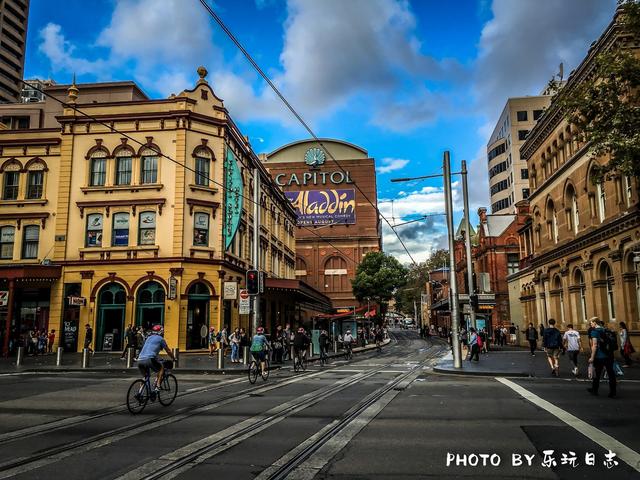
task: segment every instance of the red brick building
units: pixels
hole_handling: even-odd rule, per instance
[[[519,269],[519,239],[518,230],[524,225],[528,215],[528,203],[523,201],[516,204],[517,214],[502,214],[488,215],[486,208],[477,209],[480,222],[472,249],[473,265],[475,276],[475,288],[479,298],[479,304],[476,310],[479,327],[485,326],[492,329],[501,324],[509,324],[513,321],[517,324],[519,319],[512,319],[509,308],[509,289],[506,277]],[[468,311],[468,293],[467,270],[464,239],[458,239],[455,244],[455,268],[461,305],[463,312]]]
[[[353,295],[351,281],[362,258],[366,253],[381,250],[381,228],[376,209],[377,197],[375,162],[363,148],[340,140],[321,139],[319,143],[314,140],[297,141],[279,148],[262,158],[265,167],[293,204],[298,214],[296,235],[296,278],[305,282],[330,298],[334,307],[353,307],[358,305]]]

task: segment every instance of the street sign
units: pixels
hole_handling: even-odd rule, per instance
[[[237,282],[224,282],[224,292],[223,299],[226,300],[234,300],[238,298],[238,286]]]
[[[7,291],[0,291],[0,306],[7,306],[8,304],[8,296],[9,292]]]
[[[173,275],[169,277],[169,282],[168,299],[170,300],[174,300],[177,296],[177,287],[178,285],[177,278]]]
[[[69,298],[68,296],[69,306],[85,306],[86,304],[86,299],[83,297],[70,296]]]
[[[265,275],[263,271],[260,271],[259,274],[258,279],[259,277],[259,293],[262,294],[264,293],[265,281]]]
[[[240,290],[239,309],[239,315],[246,315],[250,313],[250,295],[246,289]]]

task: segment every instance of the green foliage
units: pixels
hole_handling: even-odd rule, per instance
[[[558,100],[565,111],[567,120],[578,128],[583,141],[590,142],[590,151],[597,156],[611,156],[610,161],[595,173],[594,182],[600,181],[609,172],[616,171],[632,176],[640,177],[640,58],[632,51],[621,49],[619,43],[611,49],[598,54],[594,62],[594,70],[587,79],[578,85],[559,91]],[[623,35],[632,35],[640,39],[640,5],[635,1],[620,1],[622,12],[618,20],[622,25]]]
[[[396,305],[396,310],[413,316],[414,312],[414,301],[418,305],[420,305],[422,293],[426,293],[426,284],[429,280],[429,272],[449,265],[449,255],[448,250],[440,249],[432,253],[430,257],[426,261],[419,264],[410,266],[407,273],[407,280],[406,285],[398,290],[395,295]]]
[[[372,303],[377,303],[381,308],[381,314],[384,307],[393,296],[398,289],[405,285],[406,281],[407,269],[393,256],[380,252],[370,252],[363,259],[357,269],[355,278],[352,282],[353,292],[358,301],[364,302],[368,297]]]

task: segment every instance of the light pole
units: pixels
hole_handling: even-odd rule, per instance
[[[476,296],[473,283],[473,264],[471,254],[470,225],[470,217],[468,191],[466,160],[461,162],[461,171],[463,191],[464,210],[465,220],[465,243],[467,270],[468,293],[468,297],[470,312],[470,321],[473,328],[477,328],[476,321],[475,302],[472,302],[472,295]]]

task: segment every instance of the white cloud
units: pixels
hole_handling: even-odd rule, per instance
[[[43,53],[51,62],[51,68],[55,71],[69,71],[80,75],[88,73],[97,74],[106,74],[108,70],[103,60],[91,61],[74,55],[75,46],[66,40],[60,25],[52,23],[48,23],[39,33],[40,40],[39,51]]]
[[[387,157],[380,160],[380,165],[376,168],[377,172],[382,174],[387,173],[394,171],[399,170],[405,167],[410,161],[406,159],[391,158]]]

